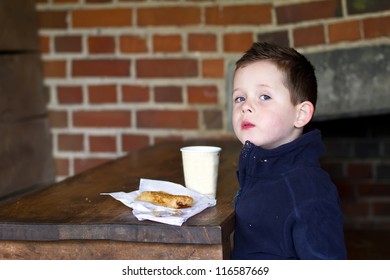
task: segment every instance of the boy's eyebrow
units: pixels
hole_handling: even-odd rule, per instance
[[[242,90],[239,88],[235,88],[234,90],[233,88],[232,94],[233,94],[237,91],[238,91]]]

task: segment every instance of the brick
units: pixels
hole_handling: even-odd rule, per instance
[[[189,51],[209,52],[213,52],[217,51],[217,38],[215,34],[203,34],[197,33],[199,34],[189,34],[188,39],[188,47]]]
[[[375,218],[377,217],[371,218],[369,217],[365,220],[359,220],[358,227],[358,228],[363,229],[373,229],[386,230],[390,229],[390,223],[386,217],[386,220],[381,218]],[[356,228],[356,224],[355,226],[349,227],[352,228]],[[388,251],[384,248],[385,251],[387,252]]]
[[[322,1],[314,1],[302,3],[283,5],[276,7],[276,15],[278,24],[297,23],[305,21],[321,19],[327,19],[334,18],[342,16],[342,7],[341,0],[324,0]]]
[[[228,34],[225,34],[223,38],[223,47],[225,52],[238,52],[242,53],[246,51],[252,46],[253,42],[253,37],[252,33],[232,33]]]
[[[122,137],[122,150],[125,151],[129,152],[134,151],[147,146],[149,145],[149,136],[145,135],[137,135],[127,134],[123,134]]]
[[[272,23],[272,4],[265,4],[253,5],[247,4],[245,5],[223,6],[218,5],[211,7],[206,7],[206,24],[211,25],[226,25],[251,24],[253,25],[270,24]]]
[[[73,125],[76,127],[109,127],[107,128],[116,127],[131,127],[131,115],[129,111],[117,110],[119,111],[77,111],[73,112]]]
[[[78,60],[72,60],[72,77],[100,77],[104,76],[115,77],[126,77],[130,75],[130,60],[122,59],[82,59]]]
[[[168,59],[163,58],[159,59],[140,59],[136,61],[136,76],[139,78],[173,78],[194,77],[198,77],[198,64],[197,60],[193,59]]]
[[[83,151],[84,149],[84,138],[83,134],[59,134],[58,137],[58,150],[61,151]]]
[[[44,77],[49,78],[62,78],[66,77],[66,61],[64,60],[44,60],[43,63],[43,71]]]
[[[89,103],[93,104],[96,103],[114,103],[118,102],[117,95],[116,85],[92,85],[88,87],[88,97]]]
[[[88,37],[88,52],[92,54],[102,54],[115,53],[115,40],[113,36],[92,36]]]
[[[367,217],[370,213],[370,204],[367,202],[356,202],[350,201],[348,202],[342,203],[342,211],[346,217]]]
[[[167,26],[171,25],[176,26],[182,26],[200,24],[201,20],[201,12],[199,7],[153,7],[149,8],[141,8],[137,9],[137,26]]]
[[[50,37],[41,35],[39,36],[40,44],[40,51],[42,54],[46,54],[50,53]]]
[[[283,30],[279,31],[269,32],[257,34],[257,41],[261,41],[265,42],[274,43],[283,46],[289,47],[290,45],[289,37],[288,35],[288,31],[286,30]]]
[[[377,217],[378,216],[384,217],[388,217],[390,212],[390,199],[389,201],[379,202],[377,202],[373,203],[373,215]]]
[[[121,89],[122,93],[122,101],[125,102],[148,102],[150,98],[149,97],[149,87],[147,86],[127,85],[122,85]]]
[[[386,158],[390,158],[390,140],[387,139],[382,141],[384,142],[382,143],[383,147],[383,151],[382,156]]]
[[[65,11],[39,11],[37,12],[38,24],[41,30],[42,29],[65,29],[68,27],[66,18],[68,13]]]
[[[69,159],[63,158],[55,158],[56,176],[68,176],[70,175],[69,170]]]
[[[68,113],[65,111],[58,111],[50,110],[49,112],[49,116],[50,126],[53,128],[64,128],[68,127]]]
[[[74,174],[77,174],[92,168],[96,167],[105,163],[112,160],[111,158],[96,158],[90,157],[92,158],[75,158],[74,161]]]
[[[223,59],[206,59],[202,61],[202,76],[205,78],[223,78],[225,77],[225,73],[224,64],[225,60]]]
[[[377,166],[376,171],[377,179],[381,180],[384,179],[390,179],[390,164],[388,163],[379,163]]]
[[[198,112],[194,110],[142,110],[137,112],[137,128],[173,128],[180,129],[198,129]]]
[[[112,0],[85,0],[87,4],[88,3],[110,3],[114,1]]]
[[[334,23],[330,23],[328,26],[328,30],[329,42],[332,43],[344,41],[354,41],[359,40],[361,39],[360,30],[360,21],[356,20],[352,21]]]
[[[386,16],[388,17],[372,18],[364,19],[363,21],[364,37],[367,38],[386,37],[390,35],[390,16]]]
[[[380,142],[376,140],[372,140],[368,139],[366,140],[364,139],[360,141],[356,141],[354,144],[354,156],[358,158],[379,158],[380,156]]]
[[[223,112],[220,110],[215,109],[211,110],[205,110],[203,113],[203,117],[205,128],[209,130],[218,129],[223,129]]]
[[[337,188],[338,193],[341,200],[350,200],[354,199],[356,195],[355,192],[355,188],[349,184],[347,183],[335,183]]]
[[[132,26],[132,9],[122,8],[117,8],[115,9],[90,9],[76,10],[72,11],[72,27],[75,28],[106,27],[128,27]]]
[[[183,103],[182,88],[178,86],[158,86],[154,88],[154,90],[155,102],[162,103]]]
[[[370,184],[365,184],[359,185],[357,189],[358,191],[358,195],[362,197],[379,198],[383,198],[387,197],[390,198],[390,184],[388,183],[372,183]]]
[[[354,146],[353,141],[339,139],[335,139],[327,138],[329,139],[324,139],[325,149],[324,158],[349,158],[353,157],[354,151]]]
[[[344,181],[346,176],[344,173],[344,166],[343,162],[337,161],[336,162],[332,161],[321,161],[321,165],[324,170],[329,173],[330,176],[333,180],[338,181]]]
[[[123,53],[142,53],[147,52],[147,47],[146,38],[142,37],[143,36],[127,35],[122,35],[124,36],[120,36],[120,51]]]
[[[56,3],[64,4],[67,3],[77,3],[80,1],[78,0],[53,0],[55,4]]]
[[[79,104],[83,102],[83,98],[82,87],[80,86],[57,86],[57,99],[60,104]]]
[[[82,43],[81,36],[63,35],[65,36],[58,36],[54,38],[54,48],[55,52],[62,53],[62,52],[71,53],[78,53],[82,51]]]
[[[390,2],[385,0],[381,1],[371,1],[351,0],[346,0],[348,14],[352,15],[368,13],[379,12],[383,12],[386,10],[390,10]]]
[[[188,103],[207,104],[214,104],[218,102],[218,90],[216,86],[189,86],[187,90],[188,94]]]
[[[300,47],[316,45],[324,44],[325,42],[324,27],[321,25],[318,25],[314,26],[298,28],[293,30],[294,46],[296,47]]]
[[[88,141],[89,139],[89,148],[91,152],[115,152],[117,151],[116,144],[116,137],[114,136],[89,136]]]
[[[368,163],[349,163],[347,166],[347,176],[348,180],[367,179],[372,179],[373,177],[373,168],[372,164]]]
[[[154,35],[153,38],[153,51],[156,52],[178,52],[182,51],[182,47],[181,36],[179,35]]]
[[[158,143],[170,141],[172,142],[173,141],[183,141],[183,137],[182,136],[170,135],[168,136],[159,136],[154,138],[154,142],[157,144]]]

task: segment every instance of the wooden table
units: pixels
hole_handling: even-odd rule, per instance
[[[175,142],[163,143],[134,152],[128,155],[60,182],[40,192],[0,204],[0,259],[225,259],[229,258],[231,245],[230,239],[234,226],[233,198],[238,187],[236,176],[237,161],[241,145],[237,140],[201,140],[189,142]],[[180,146],[199,145],[216,145],[222,147],[220,159],[217,199],[217,205],[192,217],[180,227],[149,221],[140,221],[132,214],[131,209],[109,196],[103,196],[99,193],[121,191],[128,192],[138,189],[140,178],[164,180],[184,184]]]

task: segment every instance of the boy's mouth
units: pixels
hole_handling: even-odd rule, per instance
[[[242,129],[249,129],[255,127],[255,125],[249,122],[245,121],[241,124]]]

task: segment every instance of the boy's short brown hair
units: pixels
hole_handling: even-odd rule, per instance
[[[296,105],[304,101],[310,101],[315,108],[317,100],[317,82],[313,65],[301,54],[292,48],[280,46],[265,42],[255,42],[252,46],[236,63],[236,70],[250,64],[258,61],[267,60],[273,63],[284,73],[285,77],[284,85],[290,92],[292,104]]]

